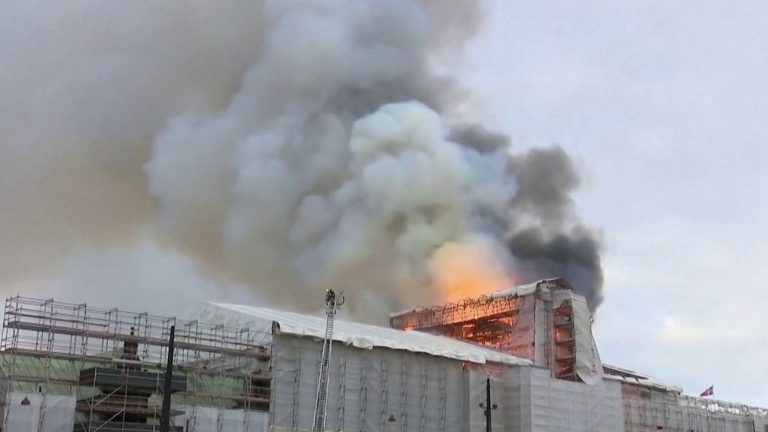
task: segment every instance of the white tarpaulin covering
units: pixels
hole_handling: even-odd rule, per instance
[[[334,348],[331,368],[326,429],[330,431],[432,431],[481,432],[485,430],[485,418],[480,403],[485,403],[486,379],[491,378],[492,403],[497,406],[493,413],[493,430],[509,432],[619,432],[624,430],[620,382],[602,381],[594,385],[565,381],[552,378],[549,370],[527,366],[520,367],[470,364],[465,370],[461,362],[422,354],[384,349],[363,350],[345,346]],[[311,430],[321,344],[312,339],[284,335],[276,336],[273,347],[273,412],[274,430],[280,432]]]
[[[211,407],[189,407],[186,411],[186,415],[181,420],[176,420],[176,424],[186,424],[185,432],[265,432],[269,430],[268,426],[269,414],[266,412],[262,412],[227,409],[222,409]]]
[[[379,347],[422,353],[459,360],[482,364],[490,362],[514,365],[528,365],[530,361],[468,343],[449,338],[413,331],[409,332],[383,327],[337,320],[334,327],[333,339],[347,345],[367,349]],[[270,333],[274,323],[281,334],[319,338],[324,338],[326,322],[324,317],[318,317],[260,307],[243,305],[211,303],[206,305],[197,315],[197,319],[204,322],[219,323],[232,327],[247,328],[262,332],[265,336]]]
[[[602,432],[614,432],[624,430],[621,391],[619,383],[602,381],[592,385],[588,385],[551,378],[548,370],[536,368],[524,368],[522,376],[523,383],[530,378],[530,390],[531,428],[526,430],[546,432],[575,432],[579,431]]]
[[[607,379],[624,382],[633,385],[653,388],[667,391],[673,393],[681,394],[683,391],[682,387],[670,383],[657,378],[652,377],[629,370],[610,365],[604,364],[604,371],[606,372],[603,377]]]
[[[466,390],[462,362],[425,354],[385,349],[361,349],[342,345],[334,346],[330,371],[326,431],[376,432],[381,431],[466,432]],[[273,345],[273,401],[272,406],[273,430],[277,432],[309,431],[312,427],[317,384],[321,344],[312,339],[278,334]]]
[[[498,406],[492,412],[492,422],[493,430],[509,432],[620,432],[624,430],[620,384],[613,382],[608,382],[592,385],[560,380],[552,378],[549,370],[535,367],[518,367],[516,368],[505,368],[502,374],[493,375],[491,381],[491,403]],[[487,374],[473,370],[470,374],[470,400],[469,405],[470,431],[484,431],[486,422],[480,403],[485,403]]]
[[[541,286],[543,281],[536,282],[512,287],[506,289],[498,290],[490,294],[490,298],[518,297],[527,296],[535,293],[543,287],[539,287]]]
[[[74,425],[75,403],[77,399],[73,396],[64,396],[44,395],[37,393],[14,393],[7,398],[8,404],[5,408],[4,430],[11,432],[71,432]]]
[[[551,293],[553,302],[555,309],[563,301],[570,301],[573,313],[574,337],[576,346],[575,369],[578,376],[587,384],[592,385],[601,382],[603,374],[603,368],[592,332],[591,327],[591,314],[583,296],[576,294],[570,290],[556,290]]]
[[[681,395],[655,388],[623,384],[622,390],[625,418],[625,431],[630,432],[654,430],[661,430],[675,432],[764,432],[766,417],[759,409],[713,400]]]
[[[603,368],[592,332],[591,328],[592,324],[591,315],[584,297],[576,295],[569,291],[571,295],[571,303],[573,308],[576,351],[576,371],[578,376],[587,384],[594,385],[601,382],[603,375]]]

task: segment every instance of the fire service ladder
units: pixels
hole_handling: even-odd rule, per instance
[[[327,406],[328,384],[332,346],[332,340],[334,320],[338,309],[344,302],[344,298],[342,293],[337,294],[332,290],[327,290],[325,299],[326,309],[326,327],[321,357],[315,408],[314,417],[313,432],[325,432]]]

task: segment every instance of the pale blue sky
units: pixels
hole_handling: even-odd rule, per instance
[[[683,385],[688,392],[696,394],[714,383],[717,398],[768,406],[768,181],[768,4],[759,1],[727,2],[705,1],[557,1],[513,2],[498,0],[490,12],[488,27],[472,47],[472,61],[463,68],[482,100],[468,109],[477,117],[510,134],[517,149],[559,143],[576,157],[584,173],[584,184],[575,203],[585,222],[601,230],[605,245],[606,299],[597,314],[596,330],[603,361],[635,369]]]

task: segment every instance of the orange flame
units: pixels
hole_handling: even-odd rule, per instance
[[[513,279],[506,269],[501,259],[495,254],[491,245],[481,239],[473,239],[458,243],[449,243],[442,245],[434,254],[429,267],[433,282],[439,290],[443,302],[450,302],[468,298],[474,298],[513,285]]]

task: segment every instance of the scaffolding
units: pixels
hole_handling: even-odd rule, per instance
[[[269,411],[271,392],[271,350],[264,343],[266,335],[247,329],[238,329],[142,313],[127,312],[117,309],[99,309],[86,305],[17,296],[6,298],[0,352],[5,392],[2,400],[4,431],[13,420],[14,410],[8,405],[14,400],[11,394],[32,395],[38,412],[34,417],[38,423],[36,430],[45,430],[48,397],[53,395],[74,398],[74,431],[158,430],[170,326],[176,325],[174,348],[172,390],[172,419],[186,424],[174,424],[174,430],[195,431],[196,413],[216,408],[218,430],[222,430],[226,415],[221,414],[222,410],[242,410],[242,430],[248,430],[249,412]],[[26,395],[21,405],[32,403]]]
[[[572,289],[565,279],[552,279],[536,283],[536,289],[524,286],[454,303],[426,308],[418,308],[390,316],[390,327],[404,330],[415,330],[467,341],[516,356],[529,359],[551,369],[554,377],[573,381],[578,380],[576,370],[576,333],[574,323],[574,311],[570,300],[561,301],[555,306],[550,295],[542,296],[538,288],[544,285],[550,292]],[[537,309],[537,300],[542,307]],[[537,318],[539,323],[537,336]]]
[[[477,344],[519,356],[533,358],[533,353],[530,347],[533,341],[531,324],[521,327],[521,315],[529,315],[532,320],[533,304],[528,298],[515,296],[501,297],[482,296],[476,299],[470,299],[431,308],[420,308],[392,316],[390,322],[390,327],[405,330],[415,330],[448,337],[470,341]]]
[[[564,301],[553,310],[553,323],[554,329],[553,333],[554,345],[554,374],[557,378],[574,381],[578,380],[575,367],[576,365],[576,345],[574,315],[573,307],[571,301]]]

